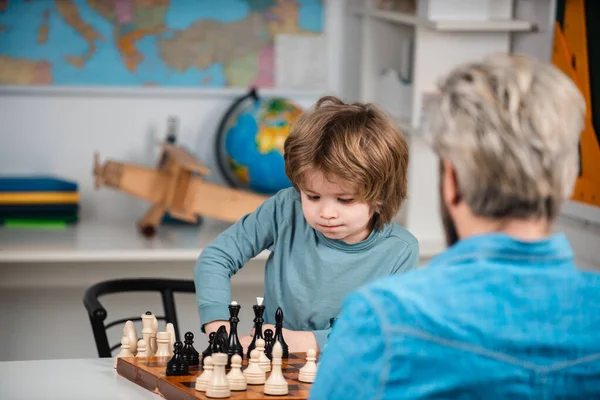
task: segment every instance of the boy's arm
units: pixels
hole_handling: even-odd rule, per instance
[[[353,292],[346,300],[329,338],[327,346],[322,352],[319,362],[319,367],[316,380],[312,387],[310,395],[310,399],[340,399],[359,398],[363,399],[381,398],[385,378],[389,368],[388,356],[380,321],[373,309],[362,295]]]
[[[246,262],[273,244],[277,234],[277,221],[280,217],[279,203],[281,202],[276,195],[269,198],[252,213],[245,216],[221,234],[209,245],[202,251],[195,265],[194,276],[197,303],[201,326],[213,321],[227,321],[229,317],[228,306],[231,298],[230,279]],[[222,324],[218,322],[217,327]]]

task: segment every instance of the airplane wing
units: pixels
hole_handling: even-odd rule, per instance
[[[164,143],[162,144],[164,155],[184,169],[194,172],[196,172],[202,175],[207,175],[211,173],[211,171],[201,163],[191,154],[180,147],[169,143]]]

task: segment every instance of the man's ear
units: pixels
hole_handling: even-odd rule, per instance
[[[461,197],[459,189],[458,180],[455,169],[450,161],[446,160],[442,160],[441,177],[442,183],[442,193],[443,199],[446,204],[450,206],[455,206],[461,201]]]

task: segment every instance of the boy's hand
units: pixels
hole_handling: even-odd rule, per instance
[[[248,353],[247,352],[248,347],[252,341],[253,337],[254,336],[239,336],[239,340],[244,350],[244,353]]]
[[[225,325],[228,333],[230,328],[229,321],[225,320],[217,320],[208,323],[204,325],[205,330],[207,337],[208,337],[211,332],[215,332],[221,327],[219,326]]]
[[[310,348],[314,348],[317,352],[319,349],[315,337],[313,333],[309,331],[295,331],[284,328],[283,327],[282,332],[285,342],[287,343],[289,352],[306,352]],[[264,324],[263,327],[263,338],[264,336],[264,330],[271,329],[274,334],[276,329],[274,325]],[[254,329],[252,329],[252,337],[254,334]]]

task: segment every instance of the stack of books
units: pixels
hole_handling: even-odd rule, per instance
[[[54,177],[36,176],[14,176],[8,177],[0,175],[0,224],[6,227],[33,227],[56,228],[64,227],[68,224],[72,224],[78,222],[79,200],[78,185],[74,182]]]

